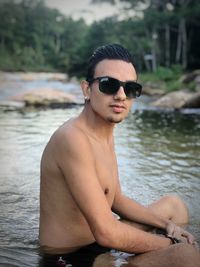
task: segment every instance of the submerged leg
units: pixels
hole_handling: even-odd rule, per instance
[[[127,259],[127,262],[120,261],[121,262],[120,266],[127,267],[200,267],[200,253],[192,246],[188,244],[176,244],[172,245],[168,248],[141,254],[136,256],[132,256]],[[106,253],[98,256],[93,264],[93,267],[115,267],[117,261],[119,267],[119,261],[114,257],[110,253]]]
[[[150,252],[138,255],[139,256],[131,257],[129,260],[129,264],[123,266],[126,267],[200,267],[200,253],[192,246],[188,244],[177,244],[169,247],[170,248]]]

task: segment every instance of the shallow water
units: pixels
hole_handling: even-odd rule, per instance
[[[200,149],[200,110],[186,110],[182,113],[163,113],[156,111],[148,110],[143,96],[136,104],[127,120],[117,126],[115,131],[116,149],[118,159],[120,178],[123,191],[129,196],[144,204],[148,204],[164,194],[175,193],[181,196],[189,206],[191,218],[189,228],[197,237],[200,242]],[[0,267],[33,267],[38,266],[39,255],[38,250],[39,190],[39,168],[41,155],[45,145],[55,129],[65,121],[79,113],[82,107],[75,107],[65,110],[60,109],[54,110],[40,110],[28,109],[23,112],[4,112],[0,109]],[[0,101],[5,100],[19,93],[36,88],[47,87],[64,90],[75,95],[81,100],[80,87],[76,84],[38,79],[34,80],[22,80],[19,74],[6,74],[0,73]]]
[[[191,220],[189,228],[197,237],[200,242],[200,146],[200,116],[175,113],[167,113],[151,112],[147,111],[139,112],[132,111],[127,120],[117,126],[115,132],[116,146],[121,184],[124,192],[143,204],[147,204],[164,194],[177,193],[186,201],[190,210]],[[22,267],[37,266],[38,260],[38,240],[39,194],[39,167],[41,154],[46,143],[54,130],[66,120],[78,114],[82,108],[76,107],[64,110],[60,109],[54,110],[28,110],[24,113],[16,112],[0,112],[0,198],[0,266],[18,266]]]

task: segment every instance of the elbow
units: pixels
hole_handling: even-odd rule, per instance
[[[102,246],[105,247],[111,248],[114,247],[114,240],[113,236],[112,231],[105,226],[99,229],[94,232],[94,236],[97,243]]]

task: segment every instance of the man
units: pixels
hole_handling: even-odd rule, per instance
[[[127,116],[135,97],[140,96],[142,86],[137,83],[137,76],[130,53],[123,47],[117,44],[112,44],[98,48],[90,58],[86,80],[81,83],[82,90],[85,98],[85,105],[80,115],[64,123],[52,136],[44,151],[41,162],[40,235],[40,243],[43,254],[43,266],[79,266],[83,267],[94,266],[109,266],[108,262],[98,265],[98,261],[105,252],[109,253],[113,249],[133,254],[141,254],[137,256],[127,257],[128,266],[139,266],[186,267],[200,266],[200,256],[195,248],[196,244],[193,236],[178,226],[178,224],[186,224],[188,220],[187,208],[179,198],[174,196],[167,196],[152,204],[147,208],[122,194],[119,182],[117,163],[114,148],[113,132],[115,124],[120,122]],[[154,234],[146,231],[154,228],[162,230],[163,235]],[[120,216],[120,220],[115,217],[114,212]]]

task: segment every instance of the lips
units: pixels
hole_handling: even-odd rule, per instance
[[[123,112],[126,108],[124,105],[118,104],[112,104],[114,105],[110,105],[113,110],[115,113],[119,113]]]

